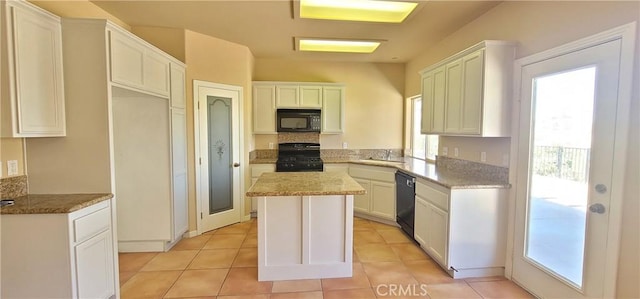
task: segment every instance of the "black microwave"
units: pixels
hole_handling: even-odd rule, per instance
[[[321,132],[321,110],[317,109],[277,109],[276,118],[277,132]]]

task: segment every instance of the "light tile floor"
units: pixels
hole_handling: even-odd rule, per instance
[[[354,231],[353,277],[347,278],[257,282],[257,223],[256,219],[226,227],[192,238],[182,240],[167,253],[119,253],[121,298],[215,298],[224,299],[261,298],[268,299],[291,298],[299,299],[366,298],[533,298],[530,294],[505,278],[498,277],[455,280],[450,277],[414,243],[397,228],[358,218],[354,218]]]

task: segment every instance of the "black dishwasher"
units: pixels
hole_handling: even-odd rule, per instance
[[[395,176],[396,180],[396,211],[397,215],[396,220],[404,232],[413,239],[414,237],[414,224],[415,202],[415,178],[409,175],[399,171],[397,171]]]

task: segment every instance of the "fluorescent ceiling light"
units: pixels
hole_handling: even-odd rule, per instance
[[[312,39],[297,39],[298,43],[298,51],[310,51],[333,52],[356,53],[373,53],[381,43],[380,41],[365,41],[343,40],[334,40]]]
[[[323,19],[335,20],[358,21],[396,23],[401,23],[415,8],[418,4],[413,2],[391,1],[365,0],[300,0],[300,18]]]

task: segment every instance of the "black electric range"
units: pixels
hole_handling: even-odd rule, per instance
[[[276,172],[293,172],[316,171],[323,171],[323,162],[320,156],[320,144],[316,143],[280,143],[278,149],[278,159],[276,163]]]

